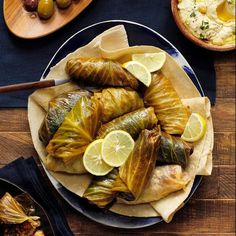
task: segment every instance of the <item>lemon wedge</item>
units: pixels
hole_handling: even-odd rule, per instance
[[[102,157],[105,162],[109,165],[115,167],[122,166],[120,165],[124,164],[133,148],[134,148],[134,141],[130,135],[130,134],[124,131],[120,130],[116,130],[109,133],[104,139],[102,145]]]
[[[110,166],[103,161],[101,153],[101,149],[103,141],[103,139],[99,139],[92,142],[92,143],[88,145],[83,156],[83,163],[86,170],[90,173],[97,176],[103,176],[109,173],[109,172],[114,168]]]
[[[139,62],[135,61],[130,61],[125,63],[121,66],[124,68],[128,71],[141,82],[148,87],[150,85],[151,81],[151,74],[145,66]]]
[[[166,60],[166,53],[164,52],[161,52],[157,53],[151,53],[137,54],[133,54],[132,56],[132,60],[138,62],[142,64],[146,67],[149,72],[154,72],[161,69],[164,64]]]
[[[186,125],[183,133],[181,137],[184,140],[188,142],[194,142],[200,140],[204,135],[206,131],[206,121],[200,114],[196,113],[192,113]]]

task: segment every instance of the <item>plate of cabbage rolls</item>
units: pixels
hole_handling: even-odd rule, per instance
[[[106,21],[88,27],[80,31],[67,40],[58,50],[44,71],[41,79],[64,79],[66,83],[57,86],[36,90],[28,99],[28,117],[33,143],[47,175],[56,189],[71,206],[94,221],[107,225],[120,228],[141,228],[163,221],[169,223],[177,211],[182,208],[197,188],[203,176],[210,175],[212,170],[213,128],[209,99],[205,97],[201,87],[192,69],[177,49],[162,36],[148,27],[133,22],[123,21]]]
[[[47,233],[46,235],[53,236],[55,235],[52,228],[51,224],[47,215],[43,208],[27,193],[14,184],[10,182],[0,178],[0,235],[4,236],[15,235],[39,235],[43,236]]]

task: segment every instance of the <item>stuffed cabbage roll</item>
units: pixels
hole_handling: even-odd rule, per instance
[[[105,207],[113,201],[116,193],[112,190],[113,185],[118,175],[118,169],[114,168],[111,172],[104,176],[98,177],[94,177],[94,178],[90,185],[83,195],[83,197],[87,199],[90,202],[96,205],[101,208]]]
[[[130,191],[127,186],[122,180],[119,175],[118,175],[113,185],[112,190],[116,193],[116,197],[119,197],[125,199],[129,201],[131,201],[135,200],[135,197],[134,196]]]
[[[56,172],[62,172],[72,174],[82,174],[87,173],[87,171],[84,166],[83,163],[82,153],[81,156],[79,154],[78,158],[76,158],[70,161],[65,163],[62,159],[56,158],[52,157],[54,156],[47,155],[47,156],[44,161],[44,165],[45,165],[47,169]]]
[[[189,175],[182,170],[181,166],[177,165],[167,165],[163,166],[160,166],[155,168],[151,175],[150,180],[146,186],[143,190],[144,190],[140,196],[139,198],[134,201],[124,201],[123,199],[119,199],[119,202],[124,202],[127,204],[138,204],[150,202],[159,200],[160,199],[165,197],[171,193],[183,189],[188,183],[191,179]]]
[[[32,201],[29,203],[30,199],[31,200],[28,194],[24,194],[24,193],[15,197],[13,197],[10,193],[6,192],[5,193],[0,199],[0,226],[3,224],[11,225],[9,224],[16,225],[21,224],[27,221],[37,225],[37,221],[41,218],[37,216],[33,216],[31,213],[35,214],[35,209],[34,205]],[[24,235],[17,231],[20,233],[8,234],[9,233],[3,235]],[[18,198],[20,202],[18,202],[17,198],[18,196]],[[0,227],[0,229],[0,234],[2,231]],[[30,207],[28,206],[30,203]],[[31,211],[30,213],[30,209],[31,207]],[[24,205],[20,204],[23,203]]]
[[[160,72],[156,73],[153,76],[151,85],[146,89],[144,96],[144,101],[146,105],[154,107],[155,112],[163,130],[170,134],[182,134],[189,117],[189,112],[187,108],[182,103],[180,98],[176,92],[170,81]]]
[[[78,58],[73,58],[68,60],[65,69],[68,75],[78,81],[81,80],[100,85],[107,85],[123,87],[127,86],[137,90],[139,84],[136,78],[129,72],[122,68],[121,64],[115,61],[110,60],[101,58],[82,58],[76,57]]]
[[[132,112],[126,114],[115,119],[108,123],[102,125],[98,132],[98,137],[96,138],[103,138],[110,132],[114,130],[123,130],[127,132],[134,138],[136,138],[142,130],[147,129],[152,129],[157,123],[157,119],[154,112],[154,109],[151,107],[147,108],[142,108]]]
[[[117,192],[121,192],[130,198],[130,200],[134,200],[133,196],[130,192],[127,187],[124,183],[120,178],[119,176],[119,172],[118,168],[114,168],[112,171],[105,176],[95,176],[90,185],[86,190],[83,196],[85,198],[94,204],[101,208],[104,208],[110,204],[116,198],[117,194]]]
[[[46,115],[39,130],[39,139],[45,144],[43,145],[47,145],[49,141],[53,136],[63,121],[65,117],[69,112],[72,108],[82,96],[89,96],[90,92],[80,89],[82,90],[78,90],[67,93],[62,94],[54,98],[49,102],[48,106],[48,110]]]
[[[178,164],[185,168],[187,164],[189,156],[192,154],[193,150],[193,146],[190,144],[184,141],[179,137],[173,136],[168,134],[164,132],[162,132],[160,149],[159,149],[157,161],[158,162],[166,164]]]
[[[92,98],[84,97],[80,99],[68,114],[65,118],[63,122],[53,137],[50,141],[46,149],[48,153],[51,157],[56,158],[62,159],[65,163],[75,158],[79,158],[84,152],[88,144],[92,142],[100,125],[101,113],[101,108],[99,102]]]
[[[142,131],[138,138],[136,142],[133,150],[124,164],[120,167],[119,174],[121,179],[133,195],[137,200],[144,190],[151,177],[152,173],[154,169],[157,158],[156,154],[159,148],[161,135],[159,130],[160,129],[156,128],[152,130],[146,129]]]
[[[126,88],[106,88],[108,89],[103,89],[102,92],[98,93],[94,93],[94,97],[100,101],[103,108],[102,122],[105,123],[126,113],[131,112],[140,108],[144,107],[143,101],[142,99],[137,92],[131,89]]]

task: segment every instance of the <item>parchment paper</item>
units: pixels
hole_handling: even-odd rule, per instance
[[[167,54],[167,58],[162,70],[163,74],[169,78],[178,94],[183,100],[184,104],[189,106],[192,111],[198,112],[207,118],[207,132],[205,136],[200,142],[195,144],[194,152],[191,156],[189,164],[186,171],[191,174],[192,179],[185,189],[174,193],[158,201],[145,204],[130,206],[123,204],[114,204],[111,211],[130,216],[148,217],[161,215],[166,222],[170,221],[177,210],[183,206],[183,202],[187,197],[191,189],[194,177],[198,174],[205,175],[211,174],[212,164],[213,132],[212,121],[210,113],[210,104],[208,98],[201,98],[201,95],[185,72],[178,65],[171,56]],[[64,70],[65,64],[68,59],[76,55],[90,57],[103,57],[117,60],[122,63],[131,59],[131,53],[136,53],[159,52],[163,50],[152,46],[141,46],[129,47],[127,36],[124,26],[120,25],[110,29],[99,35],[87,45],[78,49],[74,52],[68,55],[56,65],[52,67],[46,79],[68,79],[68,83],[54,87],[44,89],[40,89],[35,92],[29,97],[28,106],[28,117],[33,143],[36,150],[43,163],[45,163],[46,152],[45,148],[38,138],[38,131],[47,110],[47,104],[52,98],[66,92],[74,90],[79,87],[70,81]],[[82,161],[78,160],[77,166],[81,166],[80,174],[68,174],[51,172],[52,175],[66,188],[81,197],[91,181],[91,174],[84,174],[85,170],[82,165]]]

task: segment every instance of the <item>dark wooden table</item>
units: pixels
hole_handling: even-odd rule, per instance
[[[63,206],[69,224],[75,235],[113,235],[126,234],[145,235],[149,234],[168,235],[235,235],[235,52],[229,52],[225,53],[215,53],[215,65],[217,77],[217,94],[216,103],[212,110],[215,135],[214,154],[213,152],[214,162],[214,167],[212,175],[204,178],[200,186],[186,206],[178,212],[170,224],[162,223],[144,229],[127,231],[105,227],[94,222],[77,212],[61,199],[60,200]],[[37,157],[31,140],[27,118],[27,109],[0,109],[0,167],[4,166],[15,159],[20,156],[32,156]]]

